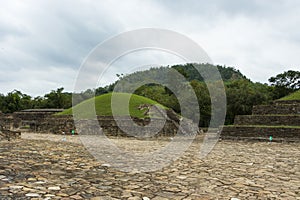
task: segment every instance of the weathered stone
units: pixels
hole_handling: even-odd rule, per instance
[[[48,187],[48,191],[49,190],[59,191],[60,189],[60,187],[58,186],[51,186],[53,187]]]
[[[203,138],[197,137],[187,151],[176,160],[165,167],[152,172],[125,172],[114,168],[114,162],[110,163],[111,167],[101,167],[105,160],[96,161],[79,142],[75,143],[76,135],[73,142],[57,142],[27,139],[15,141],[1,141],[0,162],[0,171],[9,181],[0,180],[0,200],[3,196],[15,199],[30,193],[36,194],[40,197],[29,197],[39,199],[105,199],[110,200],[134,198],[141,200],[145,197],[152,199],[228,199],[232,198],[245,199],[297,199],[300,181],[299,176],[300,155],[298,143],[274,143],[270,144],[264,143],[237,141],[220,141],[205,159],[199,161],[198,157]],[[139,149],[139,153],[149,152],[149,149],[167,146],[169,140],[136,140],[128,138],[111,138],[120,147],[129,151]],[[50,190],[50,187],[58,187],[60,190]],[[117,155],[109,155],[113,158],[117,158]],[[34,177],[37,181],[28,181]],[[35,134],[39,140],[41,135]],[[59,141],[53,136],[53,141]]]
[[[56,196],[66,197],[70,195],[63,193],[57,193]]]
[[[106,163],[101,165],[103,167],[111,167],[111,165]]]
[[[276,101],[272,105],[268,105],[254,106],[253,111],[253,115],[248,115],[236,116],[234,122],[234,126],[226,126],[222,127],[221,138],[224,139],[236,139],[258,140],[267,141],[300,141],[300,101]]]
[[[138,197],[134,196],[136,197],[130,197],[126,200],[140,200],[142,198]]]
[[[177,176],[176,178],[183,180],[187,178],[186,176]]]
[[[28,192],[36,192],[36,190],[32,188],[24,187],[23,186],[22,190]]]
[[[41,181],[38,181],[34,182],[34,184],[45,184],[47,182]]]
[[[283,114],[287,115],[298,114],[300,113],[300,101],[276,101],[278,102],[273,102],[273,104],[269,105],[262,105],[254,106],[253,109],[253,114],[256,115],[266,115]]]
[[[59,110],[48,110],[40,109],[38,110],[33,110],[17,112],[13,113],[14,114],[2,115],[0,117],[0,122],[8,129],[17,128],[19,129],[28,126],[26,129],[21,129],[25,132],[51,133],[67,135],[72,135],[71,130],[75,130],[75,134],[79,134],[78,133],[75,128],[81,127],[78,129],[85,131],[80,134],[98,134],[100,130],[93,125],[100,124],[101,130],[105,135],[112,136],[122,136],[129,137],[122,129],[120,129],[115,120],[113,116],[99,116],[94,120],[81,120],[77,122],[76,127],[75,126],[74,120],[72,115],[68,116],[58,116],[52,115]],[[150,119],[142,119],[134,118],[129,120],[128,118],[124,117],[118,117],[118,120],[128,129],[135,130],[135,127],[132,126],[131,121],[132,120],[141,126],[147,125],[148,129],[143,135],[152,135],[155,130],[156,133],[156,123],[162,124],[163,122],[164,126],[155,137],[160,136],[173,136],[177,134],[178,126],[178,116],[175,120],[168,115],[166,120],[159,118],[152,118],[149,125]],[[59,139],[62,141],[67,141],[67,137],[64,137]]]
[[[25,186],[13,185],[11,186],[9,186],[9,188],[14,190],[15,189],[21,189]]]
[[[40,195],[36,193],[28,193],[26,194],[25,195],[25,196],[30,197],[40,197]]]
[[[43,196],[48,197],[55,197],[57,195],[51,194],[46,194]]]
[[[78,200],[80,199],[84,199],[80,196],[78,195],[74,195],[70,196],[70,198]]]

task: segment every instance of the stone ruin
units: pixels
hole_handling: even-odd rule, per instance
[[[0,126],[0,140],[5,139],[9,141],[12,139],[16,139],[21,137],[21,133],[20,131],[16,131],[8,130],[4,128],[2,127],[4,126]]]
[[[291,101],[275,101],[269,105],[264,105],[254,106],[252,115],[240,115],[235,117],[234,125],[222,127],[221,139],[250,139],[261,140],[288,141],[300,141],[300,100],[295,100]],[[72,115],[53,115],[63,109],[30,109],[10,114],[4,114],[0,112],[0,139],[6,139],[8,140],[20,137],[21,132],[49,133],[60,134],[70,134],[73,129],[77,135],[75,123]],[[172,137],[177,134],[179,130],[185,135],[191,132],[197,132],[198,129],[193,122],[180,119],[173,111],[162,112],[162,110],[155,107],[150,108],[145,105],[141,107],[151,114],[155,113],[155,117],[151,119],[153,123],[150,124],[150,119],[142,119],[134,118],[132,119],[137,125],[142,126],[149,125],[149,133],[156,128],[156,124],[162,120],[166,120],[163,128],[154,136],[168,136]],[[79,124],[85,128],[90,134],[99,131],[90,124],[100,124],[102,133],[108,136],[116,136],[129,137],[124,131],[120,129],[114,118],[110,116],[97,116],[97,119],[91,120],[81,120]],[[131,123],[131,119],[118,117],[123,125],[129,129],[134,129]],[[183,126],[179,129],[179,123],[185,122]]]
[[[221,133],[221,139],[249,139],[275,141],[300,141],[300,100],[280,101],[278,100],[269,105],[259,105],[253,107],[252,115],[244,115],[236,116],[234,122],[234,126],[224,126]]]
[[[0,122],[5,130],[9,130],[13,131],[22,132],[48,133],[61,134],[71,134],[73,129],[77,135],[78,134],[73,117],[72,115],[54,115],[54,114],[62,111],[62,109],[28,109],[30,110],[25,110],[11,114],[0,114]],[[135,123],[140,126],[146,126],[150,136],[152,131],[157,129],[156,124],[164,123],[163,128],[154,137],[163,136],[172,136],[176,135],[179,129],[179,122],[180,120],[172,110],[164,113],[159,109],[155,107],[152,108],[148,107],[148,112],[155,113],[154,117],[150,119],[146,118],[144,119],[132,118]],[[95,132],[99,132],[99,126],[93,126],[93,124],[100,124],[102,133],[108,136],[118,136],[129,137],[124,131],[120,129],[113,116],[97,116],[97,119],[91,120],[86,120],[84,119],[77,121],[76,125],[80,125],[81,128],[86,130],[89,134],[93,134]],[[192,121],[184,120],[185,126],[180,130],[182,134],[188,134],[190,127],[196,128]],[[127,129],[135,129],[132,125],[131,120],[125,117],[117,117]]]

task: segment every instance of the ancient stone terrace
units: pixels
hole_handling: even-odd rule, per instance
[[[71,134],[71,130],[75,130],[75,134],[79,134],[75,127],[77,126],[81,126],[81,130],[86,130],[89,134],[93,134],[93,132],[99,132],[99,126],[96,127],[92,124],[98,124],[101,126],[101,130],[105,135],[114,136],[128,136],[124,131],[120,129],[113,116],[98,116],[92,120],[91,119],[87,120],[86,119],[78,120],[76,125],[75,124],[74,119],[72,115],[54,115],[55,113],[63,111],[61,109],[28,109],[30,110],[25,110],[11,114],[0,114],[0,124],[8,130],[17,130],[23,132],[49,133],[60,134]],[[163,128],[159,132],[156,136],[173,136],[177,133],[178,129],[177,122],[172,119],[168,118],[166,120],[161,118],[143,119],[135,118],[129,119],[126,117],[117,117],[120,122],[127,129],[125,130],[137,128],[132,125],[132,119],[138,126],[143,126],[147,125],[149,134],[150,136],[157,128],[157,124],[164,124]]]
[[[292,101],[276,101],[269,105],[265,105],[253,106],[253,115],[247,115],[235,116],[234,126],[224,126],[221,135],[221,139],[252,139],[269,140],[270,136],[275,141],[300,141],[300,100],[294,100]]]
[[[19,199],[43,199],[82,200],[86,199],[97,200],[115,200],[119,199],[130,200],[162,200],[175,199],[182,200],[247,199],[261,200],[266,199],[300,199],[300,177],[300,151],[298,143],[275,143],[235,141],[219,141],[210,154],[205,159],[199,159],[199,153],[203,140],[201,136],[197,137],[187,151],[180,157],[169,165],[154,172],[124,172],[116,169],[104,160],[95,160],[80,142],[79,136],[67,136],[65,141],[62,135],[48,134],[36,134],[24,133],[20,139],[9,142],[5,140],[0,141],[0,199],[14,200]],[[167,138],[161,138],[157,140],[139,140],[122,136],[122,138],[110,138],[119,148],[131,153],[151,152],[164,147],[171,141]],[[117,155],[108,155],[113,157]]]

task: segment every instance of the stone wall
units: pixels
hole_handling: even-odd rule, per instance
[[[253,111],[253,115],[235,116],[234,126],[227,126],[223,127],[221,134],[221,139],[263,139],[268,140],[271,135],[275,141],[300,141],[300,101],[276,101],[269,105],[264,105],[254,106]]]
[[[39,121],[32,130],[36,132],[46,133],[48,132],[57,134],[61,134],[65,131],[65,134],[70,134],[72,129],[75,130],[75,133],[78,134],[76,127],[80,126],[80,130],[83,131],[85,132],[80,134],[95,134],[99,133],[99,126],[101,127],[101,131],[106,135],[113,136],[129,136],[125,133],[119,128],[116,122],[113,117],[104,117],[98,116],[96,120],[78,120],[75,127],[73,116],[52,116]],[[176,126],[171,120],[167,120],[163,128],[159,132],[157,136],[172,136],[176,134],[177,130]],[[155,123],[151,126],[152,123],[149,124],[149,119],[142,120],[144,119],[133,119],[137,126],[143,126],[147,125],[147,130],[146,134],[151,135],[156,128]],[[119,119],[121,124],[127,129],[125,130],[131,129],[129,130],[135,131],[136,127],[132,125],[130,120],[123,118],[124,119]],[[155,121],[162,121],[162,119],[152,119]],[[140,134],[137,131],[136,134]]]
[[[39,123],[43,121],[47,118],[58,112],[62,111],[62,109],[29,109],[22,111],[13,113],[13,117],[15,120],[15,122],[18,118],[18,124],[16,121],[16,126],[19,127],[30,126],[35,126],[36,123]]]
[[[122,117],[118,117],[118,125],[113,117],[105,116],[97,116],[97,119],[91,120],[77,120],[75,125],[74,120],[72,115],[67,116],[55,115],[53,114],[62,110],[59,109],[34,109],[30,110],[26,110],[21,112],[16,112],[9,115],[0,114],[0,126],[1,122],[5,128],[11,130],[19,130],[23,132],[52,133],[57,134],[71,134],[73,129],[77,135],[80,130],[80,134],[97,134],[100,132],[110,136],[129,136],[127,131],[131,132],[131,136],[140,137],[172,136],[176,135],[179,129],[179,119],[171,110],[162,118],[143,119]],[[196,133],[199,129],[196,124],[189,120],[186,119],[180,122],[182,126],[181,133],[183,135],[188,135]]]
[[[7,130],[13,129],[19,126],[20,121],[19,119],[15,119],[13,115],[11,114],[4,114],[0,113],[0,126],[1,126],[5,129],[9,129]]]
[[[32,132],[42,133],[67,134],[71,134],[71,130],[75,130],[75,134],[78,134],[76,127],[80,126],[81,130],[85,130],[85,133],[94,134],[99,132],[99,125],[101,126],[101,130],[105,135],[114,136],[128,136],[124,131],[119,128],[115,121],[113,117],[99,116],[98,115],[97,120],[79,120],[75,127],[74,121],[73,116],[57,116],[52,113],[48,112],[16,112],[16,113],[7,115],[1,114],[0,117],[0,123],[4,128],[12,130],[18,130]],[[136,125],[136,126],[132,126],[131,120],[129,120],[126,118],[119,118],[120,122],[127,130],[131,130],[136,134],[141,136],[144,135],[148,135],[150,136],[157,132],[157,124],[163,123],[165,121],[162,119],[152,119],[152,123],[150,123],[150,119],[133,119]],[[174,121],[167,119],[162,129],[154,136],[173,136],[177,133],[178,127]],[[137,125],[138,126],[147,126],[147,129],[143,132],[138,131]]]
[[[286,101],[282,101],[283,104],[280,104],[280,102],[277,102],[270,105],[262,105],[254,106],[253,109],[252,114],[255,115],[265,115],[278,114],[285,115],[300,114],[300,103],[298,104],[293,103],[287,104],[286,105]]]
[[[265,124],[272,126],[276,125],[283,126],[281,125],[290,126],[299,126],[300,124],[300,115],[239,115],[241,116],[236,116],[234,122],[235,125],[267,125]]]
[[[224,139],[256,139],[269,140],[269,137],[272,136],[274,141],[299,141],[300,137],[300,129],[298,128],[286,127],[270,127],[248,126],[227,126],[225,127],[224,127],[221,134],[221,138]]]
[[[300,100],[276,100],[271,103],[276,104],[281,104],[279,105],[286,104],[300,104]]]
[[[62,134],[63,132],[66,134],[71,134],[72,129],[73,130],[76,130],[73,118],[72,116],[56,116],[50,115],[50,116],[40,119],[38,118],[35,122],[30,125],[30,131],[34,132],[43,133],[47,133]]]
[[[158,133],[156,124],[164,123],[164,119],[152,119],[152,122],[150,123],[149,119],[133,119],[134,123],[132,125],[132,121],[125,118],[119,118],[119,123],[122,124],[123,130],[119,127],[113,117],[101,117],[99,116],[97,120],[79,120],[76,124],[77,127],[80,126],[80,130],[84,130],[84,133],[79,134],[95,134],[99,133],[99,127],[100,125],[104,134],[108,136],[119,136],[126,137],[131,136],[126,133],[127,131],[131,131],[135,137],[143,137],[145,136],[150,137],[155,136],[153,137],[162,136],[172,136],[176,135],[178,129],[177,128],[173,121],[169,120],[166,121],[162,129],[160,129]],[[147,126],[142,132],[138,126]],[[125,128],[125,133],[124,131],[123,131]]]
[[[17,112],[13,113],[13,115],[15,118],[18,118],[22,120],[23,121],[34,121],[40,119],[38,120],[42,120],[54,114],[55,113],[47,112]]]

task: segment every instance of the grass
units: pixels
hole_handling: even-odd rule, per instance
[[[93,117],[95,112],[99,116],[112,116],[111,102],[112,98],[112,92],[107,94],[101,95],[84,101],[77,105],[71,108],[65,110],[55,115],[72,115],[74,110],[77,117],[88,119]],[[114,97],[114,107],[116,111],[113,116],[127,116],[128,109],[126,109],[126,102],[125,104],[126,99],[130,98],[129,103],[129,112],[131,117],[144,118],[150,117],[144,114],[146,110],[140,110],[138,107],[143,104],[159,106],[161,108],[168,109],[157,102],[148,98],[133,94],[123,93],[113,93]]]
[[[291,94],[280,99],[278,100],[300,100],[300,90],[297,90],[297,91]]]

